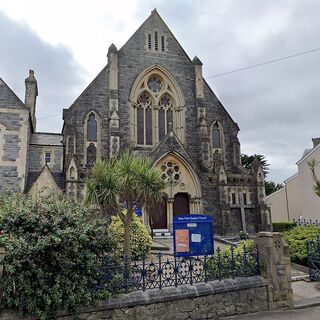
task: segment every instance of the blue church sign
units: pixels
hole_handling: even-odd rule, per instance
[[[187,215],[178,215],[174,216],[173,223],[174,247],[174,252],[175,256],[179,257],[183,257],[205,255],[214,254],[213,231],[213,221],[212,217],[208,215],[196,214],[189,214]]]

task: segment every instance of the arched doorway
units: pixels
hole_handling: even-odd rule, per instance
[[[155,202],[150,205],[148,209],[149,212],[150,226],[152,230],[159,229],[166,229],[167,227],[167,198],[163,197],[162,201]]]
[[[188,214],[190,213],[190,199],[188,194],[186,193],[178,193],[174,196],[173,209],[173,215],[177,215]]]

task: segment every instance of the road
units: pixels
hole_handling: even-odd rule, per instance
[[[241,320],[319,320],[320,318],[320,307],[314,307],[312,308],[300,309],[296,310],[284,311],[268,312],[256,314],[249,315],[235,316],[224,318],[222,319],[229,320],[234,320],[232,319]]]

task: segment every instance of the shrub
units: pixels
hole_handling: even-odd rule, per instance
[[[287,242],[289,246],[290,250],[290,257],[292,262],[298,263],[307,266],[308,261],[307,242],[309,240],[314,240],[318,236],[320,236],[320,228],[315,226],[299,226],[283,233],[284,238]]]
[[[130,236],[132,244],[132,259],[136,260],[140,259],[144,256],[148,255],[150,251],[152,243],[152,239],[146,227],[136,215],[133,215],[133,219],[131,223]],[[112,222],[109,228],[109,235],[111,243],[112,251],[112,255],[118,259],[122,259],[124,255],[124,228],[123,223],[118,216],[112,216]]]
[[[220,278],[227,278],[237,276],[254,275],[255,273],[256,259],[249,254],[253,251],[253,240],[240,240],[237,246],[233,247],[233,259],[232,256],[232,250],[230,246],[220,251],[220,256],[217,251],[214,256],[209,258],[207,262],[207,274],[209,280],[214,280]],[[243,254],[245,250],[246,254]]]
[[[97,296],[107,292],[97,292],[92,289],[98,280],[97,272],[103,260],[108,249],[108,240],[106,234],[106,229],[99,220],[95,219],[88,209],[52,195],[47,198],[33,198],[16,196],[0,207],[5,216],[1,222],[1,228],[9,238],[6,247],[4,262],[5,275],[3,279],[3,285],[0,292],[4,304],[9,308],[13,309],[21,314],[31,314],[38,319],[54,319],[59,309],[74,310],[77,305],[84,305],[92,303]]]
[[[272,223],[273,231],[276,232],[282,232],[293,229],[293,228],[297,226],[298,225],[294,222],[291,222],[288,221],[284,222],[274,222]]]

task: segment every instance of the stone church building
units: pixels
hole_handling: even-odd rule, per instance
[[[240,147],[238,136],[239,128],[203,78],[201,61],[196,57],[191,60],[157,12],[154,11],[119,51],[112,43],[108,51],[108,63],[68,109],[63,110],[63,128],[61,133],[37,133],[35,111],[38,92],[36,79],[31,69],[25,82],[26,88],[24,103],[20,100],[4,81],[0,78],[0,190],[22,191],[31,194],[53,190],[65,193],[67,197],[76,201],[83,199],[85,190],[84,183],[97,159],[109,160],[125,149],[151,158],[155,166],[161,169],[163,176],[172,179],[163,201],[148,210],[143,210],[143,220],[154,229],[170,229],[174,215],[192,213],[211,214],[214,218],[215,232],[219,234],[237,234],[241,229],[253,233],[270,228],[269,210],[265,203],[264,176],[259,163],[254,163],[250,171],[241,166]]]

